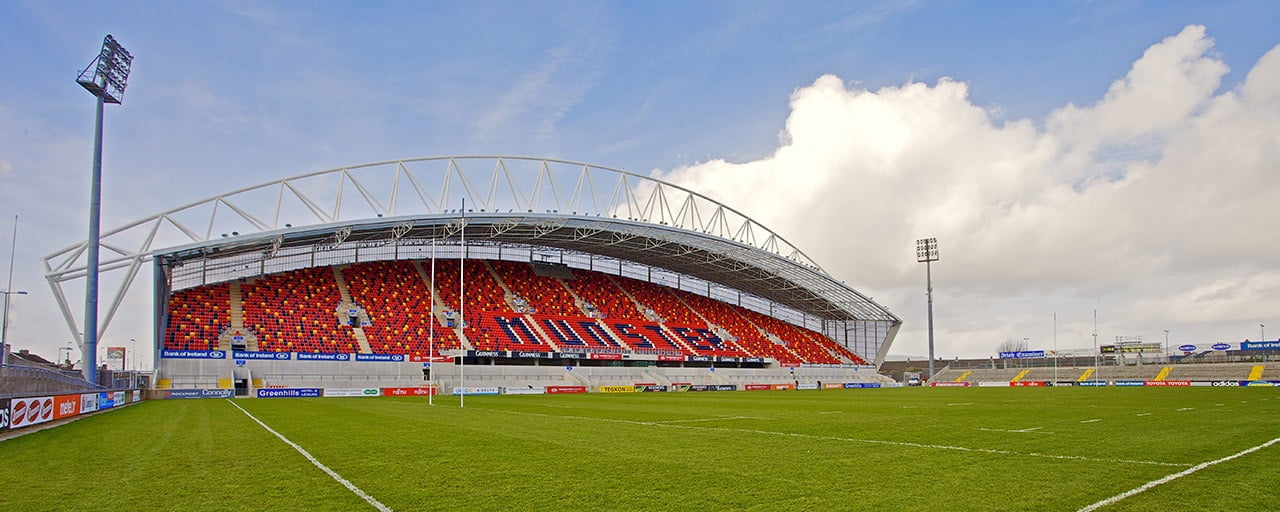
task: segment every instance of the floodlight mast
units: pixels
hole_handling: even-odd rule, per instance
[[[931,262],[939,260],[937,238],[917,239],[917,261],[926,263],[928,311],[928,349],[929,353],[928,380],[931,383],[935,372],[934,332],[932,288],[931,279]]]
[[[97,383],[98,287],[100,231],[102,138],[104,103],[122,104],[133,57],[110,35],[106,35],[100,53],[78,76],[77,82],[97,98],[94,149],[89,212],[89,237],[87,241],[86,266],[86,291],[83,346],[85,379]]]

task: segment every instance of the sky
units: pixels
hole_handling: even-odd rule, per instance
[[[1270,213],[1280,195],[1280,8],[1272,1],[1135,1],[543,2],[376,2],[125,1],[105,3],[0,0],[0,46],[7,58],[0,90],[0,251],[15,254],[11,298],[8,342],[53,359],[72,339],[43,276],[41,257],[86,239],[94,98],[74,82],[109,32],[136,57],[123,104],[106,108],[102,204],[104,229],[233,189],[322,169],[390,159],[463,154],[505,154],[567,159],[644,173],[689,187],[746,213],[801,248],[828,272],[886,306],[904,321],[890,355],[915,358],[927,354],[925,268],[913,258],[916,238],[938,237],[941,261],[931,264],[938,357],[989,357],[1006,340],[1026,340],[1030,349],[1089,348],[1125,335],[1174,344],[1253,340],[1280,336],[1280,231]],[[134,285],[128,309],[114,321],[99,346],[145,346],[151,335],[148,285]],[[139,368],[152,366],[142,348]]]

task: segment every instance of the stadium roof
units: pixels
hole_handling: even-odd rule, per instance
[[[562,160],[499,156],[446,156],[370,163],[303,174],[217,195],[102,232],[100,269],[105,274],[120,271],[119,286],[99,326],[104,333],[145,260],[160,255],[175,265],[199,259],[246,265],[255,260],[268,272],[267,260],[285,258],[303,248],[337,254],[350,251],[355,259],[327,258],[325,264],[362,260],[358,251],[385,251],[431,243],[458,244],[464,224],[467,247],[506,244],[552,248],[588,256],[637,262],[742,291],[823,320],[901,322],[891,312],[835,278],[781,236],[734,209],[678,185],[622,170]],[[66,301],[63,284],[84,279],[87,240],[44,257],[47,278],[70,329],[80,343],[78,326]]]

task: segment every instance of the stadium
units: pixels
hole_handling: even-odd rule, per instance
[[[1143,353],[1146,344],[1116,346],[1102,368],[1097,354],[1014,353],[999,359],[951,361],[923,389],[903,386],[903,367],[884,361],[902,321],[829,273],[797,247],[730,206],[661,180],[590,164],[524,157],[457,156],[379,162],[311,173],[235,190],[105,231],[100,269],[115,284],[102,326],[127,307],[133,282],[150,265],[156,370],[145,379],[122,381],[104,371],[98,383],[7,372],[0,381],[1,442],[0,483],[27,491],[0,500],[11,509],[332,510],[738,510],[896,510],[908,507],[944,510],[1262,510],[1275,504],[1274,463],[1276,407],[1270,342],[1215,346],[1180,363]],[[73,333],[78,331],[63,290],[86,276],[85,242],[46,257],[47,276]],[[79,494],[59,490],[68,481],[92,482]]]
[[[369,163],[305,174],[232,191],[145,218],[104,234],[102,246],[118,255],[101,263],[102,272],[119,272],[121,285],[102,323],[107,326],[140,271],[151,262],[154,274],[156,389],[235,389],[240,396],[266,389],[431,387],[445,393],[598,389],[608,385],[711,386],[734,389],[756,386],[817,387],[821,382],[888,383],[874,369],[884,358],[901,323],[895,315],[826,272],[800,249],[740,211],[686,188],[624,170],[561,160],[498,156],[450,156]],[[46,257],[48,277],[64,312],[70,311],[61,286],[84,276],[83,243]],[[187,243],[159,248],[167,233],[179,235]]]

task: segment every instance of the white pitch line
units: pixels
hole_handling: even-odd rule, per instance
[[[1138,417],[1149,416],[1153,414],[1151,413],[1147,412],[1149,413],[1141,413],[1137,414]]]
[[[907,447],[1005,455],[1092,462],[1121,463],[1177,467],[1187,467],[1191,464],[1121,459],[1096,458],[1070,455],[1057,455],[1032,452],[1014,452],[1014,451],[919,443],[909,442],[823,436],[799,433],[723,427],[707,427],[647,421],[641,421],[566,415],[558,415],[498,409],[484,409],[490,411],[514,414],[566,419],[587,420],[643,426],[652,426],[718,432],[742,433],[836,441]]]
[[[1179,412],[1187,411],[1191,410],[1194,410],[1194,407],[1183,407],[1185,408],[1180,408],[1176,410]]]
[[[841,411],[824,411],[820,412],[815,413],[821,415],[833,414],[837,414],[843,412]]]
[[[951,403],[945,404],[948,406],[962,406],[973,405],[973,403],[971,402],[968,402],[964,403]]]
[[[751,417],[743,416],[733,416],[731,417],[717,417],[696,419],[674,420],[666,420],[656,421],[652,423],[659,424],[687,423],[694,422],[704,422],[726,420],[751,419],[765,420],[766,418]]]
[[[1197,472],[1208,467],[1246,455],[1268,447],[1280,442],[1280,438],[1276,438],[1269,441],[1222,458],[1197,465],[1180,472],[1149,482],[1141,486],[1082,508],[1077,512],[1090,512],[1115,503],[1163,484]]]
[[[1051,432],[1035,432],[1042,429],[1044,427],[1036,427],[1021,429],[997,429],[976,427],[975,430],[992,432],[1013,433],[1033,433],[1048,434]]]
[[[382,512],[393,512],[393,510],[380,502],[320,462],[304,449],[267,425],[230,399],[226,400],[265,429],[296,450],[314,465],[330,476],[335,480],[377,509]]]
[[[1082,423],[1091,423],[1103,421],[1100,419],[1091,419],[1089,420],[1084,420],[1080,422]]]

